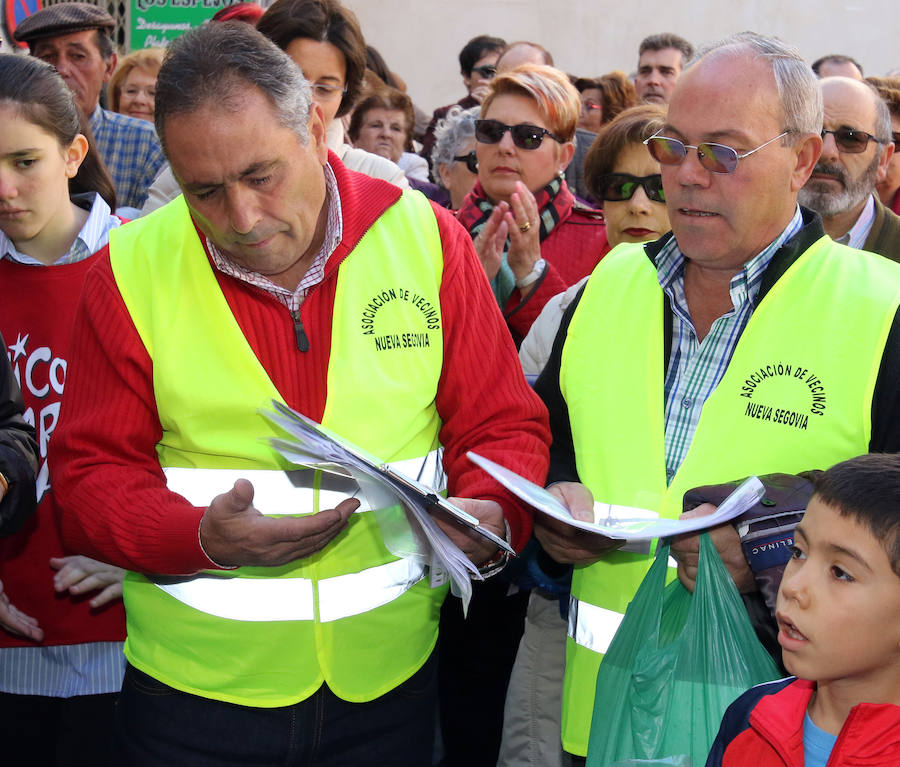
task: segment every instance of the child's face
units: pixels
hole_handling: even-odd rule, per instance
[[[795,549],[785,571],[777,599],[778,640],[783,649],[784,664],[791,673],[801,678],[822,682],[860,683],[864,689],[882,689],[887,676],[900,677],[900,578],[893,572],[886,551],[870,531],[853,519],[843,516],[814,496],[795,534]]]

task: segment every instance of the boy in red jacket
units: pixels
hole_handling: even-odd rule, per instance
[[[782,648],[784,664],[794,677],[754,687],[729,706],[707,762],[707,767],[838,767],[849,765],[884,767],[900,766],[900,455],[867,454],[838,464],[819,476],[803,521],[796,527],[791,559],[786,568],[777,597],[778,640]]]

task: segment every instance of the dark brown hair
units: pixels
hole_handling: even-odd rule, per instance
[[[838,463],[814,479],[814,497],[836,511],[842,516],[849,517],[864,527],[880,542],[887,554],[894,572],[900,577],[900,454],[867,454]]]
[[[116,207],[116,198],[114,185],[94,143],[87,119],[76,107],[73,95],[54,68],[40,59],[12,54],[0,54],[0,104],[11,105],[28,121],[56,138],[61,147],[68,148],[79,133],[85,135],[88,140],[89,149],[75,177],[69,180],[69,194],[95,192],[105,200],[113,211]]]
[[[412,131],[414,123],[414,113],[412,103],[409,97],[397,89],[387,87],[378,90],[363,99],[355,108],[347,132],[349,137],[353,142],[358,138],[366,113],[373,109],[381,108],[391,110],[397,110],[403,112],[406,124],[405,151],[412,151]]]
[[[355,14],[336,0],[276,0],[259,20],[256,28],[284,51],[294,39],[303,38],[330,43],[343,54],[346,64],[346,90],[336,116],[341,117],[350,111],[359,95],[366,66],[366,44]]]
[[[574,83],[577,90],[581,93],[589,89],[596,89],[601,91],[601,100],[603,124],[608,123],[624,110],[634,106],[638,103],[632,82],[627,77],[624,72],[616,70],[597,78],[578,78]]]

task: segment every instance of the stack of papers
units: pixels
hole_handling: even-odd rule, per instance
[[[432,586],[440,585],[449,578],[454,595],[460,597],[466,611],[472,592],[471,579],[481,579],[478,569],[438,526],[428,509],[437,506],[461,524],[494,542],[498,546],[514,554],[508,543],[481,525],[478,519],[444,499],[436,489],[403,474],[307,417],[278,402],[273,401],[274,412],[264,411],[263,415],[286,432],[290,439],[272,439],[271,443],[285,459],[295,464],[355,480],[371,509],[387,511],[374,511],[388,549],[396,556],[413,557],[429,566]],[[398,520],[396,508],[398,504],[405,512]]]
[[[468,452],[467,456],[508,489],[538,511],[574,527],[618,540],[642,541],[700,531],[732,520],[753,506],[764,496],[765,488],[757,477],[751,477],[746,480],[721,503],[713,514],[687,519],[661,519],[658,513],[644,509],[598,502],[594,504],[594,518],[591,522],[575,519],[564,505],[551,493],[501,465],[472,452]]]

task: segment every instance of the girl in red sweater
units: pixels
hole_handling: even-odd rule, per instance
[[[109,230],[122,222],[110,212],[115,206],[115,190],[64,81],[51,66],[33,57],[0,55],[0,282],[3,286],[0,322],[12,368],[22,390],[26,408],[25,418],[39,434],[40,463],[37,484],[38,510],[18,533],[0,540],[0,717],[4,732],[4,762],[11,764],[49,765],[83,763],[104,764],[108,727],[124,670],[124,614],[120,600],[123,570],[86,557],[67,555],[59,539],[55,518],[55,500],[46,463],[47,443],[56,424],[65,380],[70,332],[83,279],[95,253],[106,244]]]

